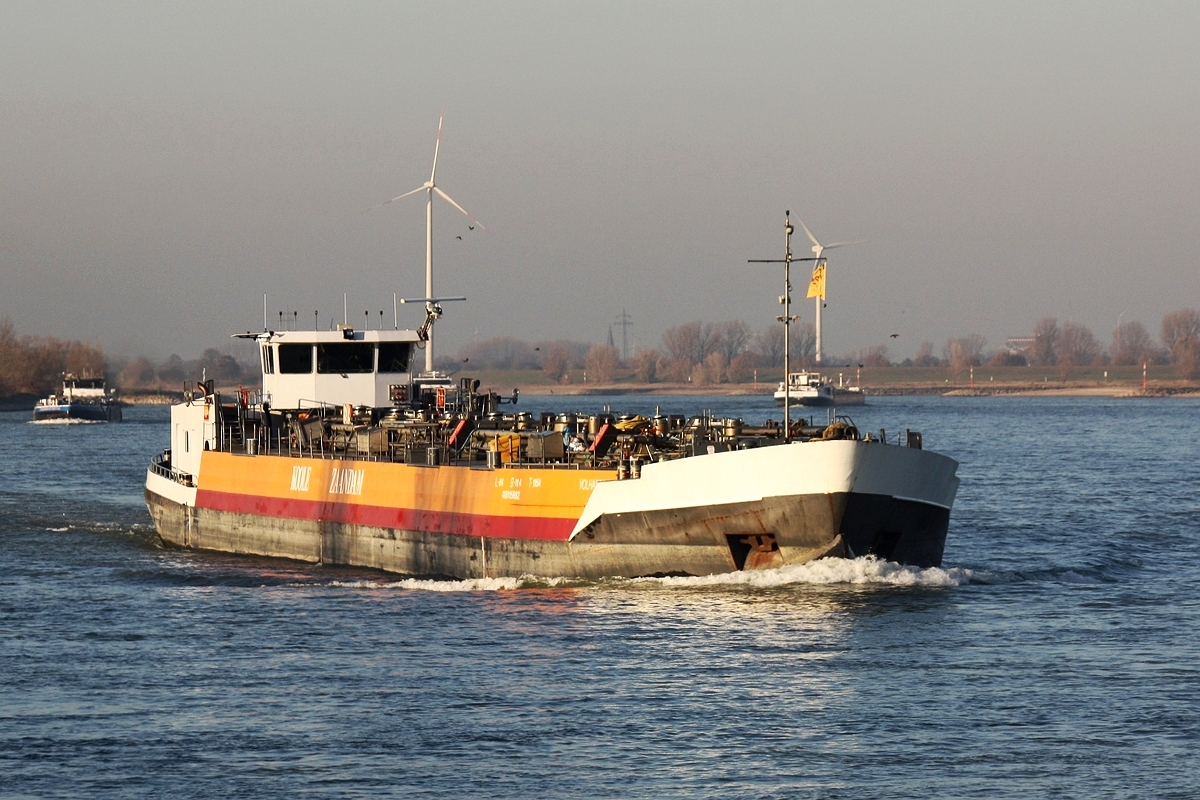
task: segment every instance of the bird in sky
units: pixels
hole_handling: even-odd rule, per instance
[[[899,338],[900,334],[896,333],[892,333],[889,337],[894,339]]]

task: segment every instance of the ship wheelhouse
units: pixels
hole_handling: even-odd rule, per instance
[[[273,408],[288,409],[351,405],[377,408],[392,405],[389,395],[390,386],[410,384],[414,351],[420,342],[418,332],[410,330],[374,330],[358,331],[346,328],[333,331],[300,331],[266,332],[253,335],[259,345],[263,384],[263,400]]]

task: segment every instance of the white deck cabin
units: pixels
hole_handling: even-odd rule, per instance
[[[106,388],[106,383],[104,377],[80,377],[70,373],[64,373],[63,382],[62,399],[68,403],[78,399],[87,400],[96,400],[108,397],[109,393]]]
[[[350,404],[357,406],[386,407],[394,404],[389,398],[389,386],[408,386],[411,381],[411,367],[420,338],[415,330],[355,330],[347,328],[333,331],[268,331],[254,336],[259,346],[263,379],[263,400],[276,409],[297,409]]]

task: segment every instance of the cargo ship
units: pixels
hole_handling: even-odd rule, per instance
[[[749,422],[709,415],[531,413],[518,410],[519,393],[480,392],[478,380],[415,372],[410,365],[428,330],[356,330],[345,324],[333,331],[241,333],[258,345],[263,386],[223,394],[209,381],[186,387],[183,401],[171,407],[171,446],[153,459],[146,476],[145,499],[162,541],[181,547],[377,569],[406,575],[472,578],[531,575],[593,579],[607,576],[694,575],[772,568],[827,557],[868,556],[924,567],[940,565],[958,480],[954,459],[924,449],[921,432],[864,434],[848,419]]]
[[[584,578],[691,575],[767,569],[829,557],[875,557],[925,568],[940,565],[958,478],[954,459],[924,449],[921,432],[864,434],[847,417],[794,421],[786,399],[782,420],[755,423],[710,415],[518,412],[519,391],[503,397],[469,378],[452,379],[432,370],[432,329],[446,299],[432,296],[432,221],[427,224],[425,321],[417,330],[358,330],[346,323],[327,331],[267,330],[257,333],[238,334],[257,345],[262,387],[222,393],[208,380],[185,388],[183,401],[171,407],[170,447],[152,459],[146,475],[145,500],[161,540],[172,546],[376,569],[405,575],[462,579],[531,576]],[[792,225],[786,223],[784,342],[788,341]],[[413,366],[418,350],[425,350],[425,370]]]
[[[86,375],[81,376],[71,373],[63,373],[60,391],[38,401],[33,410],[32,421],[36,423],[95,423],[118,422],[122,420],[121,407],[113,392],[107,388],[105,378]]]
[[[742,420],[660,415],[634,416],[518,413],[510,398],[477,391],[476,381],[464,380],[453,386],[376,370],[378,356],[405,344],[389,332],[346,330],[344,344],[322,334],[266,333],[259,340],[268,364],[310,362],[313,372],[266,375],[264,391],[227,398],[203,383],[171,411],[171,447],[153,460],[147,473],[145,499],[163,542],[186,547],[372,568],[409,575],[467,578],[528,575],[589,578],[673,574],[699,575],[801,563],[822,557],[867,555],[918,566],[939,566],[957,483],[955,460],[923,449],[921,434],[907,430],[893,441],[862,434],[845,418],[826,425],[748,425]],[[331,380],[345,387],[334,402],[311,403],[283,384]],[[372,371],[348,374],[327,371],[338,349],[351,349],[365,357]],[[389,402],[357,403],[353,385],[384,394]]]

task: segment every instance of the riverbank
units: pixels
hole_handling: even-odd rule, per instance
[[[960,397],[1006,396],[1017,397],[1049,397],[1053,396],[1076,397],[1200,397],[1200,386],[1180,382],[1150,384],[1144,391],[1140,384],[1048,384],[1044,383],[1000,384],[972,387],[953,384],[907,384],[867,385],[863,387],[868,397],[914,395]],[[645,383],[566,386],[534,385],[521,388],[521,394],[528,396],[653,395],[684,396],[689,395],[734,396],[772,395],[777,387],[760,384],[726,384],[699,386],[691,384]]]
[[[32,411],[38,399],[35,395],[25,394],[21,394],[5,397],[0,397],[0,412],[7,411]]]
[[[978,396],[1078,396],[1127,397],[1150,396],[1200,396],[1200,384],[1182,380],[1173,365],[1150,365],[1144,376],[1141,365],[1070,367],[1001,367],[981,366],[956,372],[948,367],[849,367],[830,366],[818,371],[837,386],[860,385],[869,396],[919,395]],[[605,395],[708,395],[731,396],[774,394],[782,375],[759,369],[755,380],[734,383],[640,382],[629,368],[617,370],[611,382],[600,384],[585,380],[586,374],[572,372],[568,383],[551,382],[541,370],[465,370],[456,374],[480,379],[481,389],[507,395],[517,386],[527,396],[559,395],[572,396]]]
[[[123,406],[168,405],[182,401],[182,392],[134,392],[127,394],[121,394],[116,401]],[[22,394],[6,397],[0,397],[0,412],[32,411],[40,397],[33,395]]]
[[[174,404],[182,401],[184,395],[179,391],[152,391],[142,392],[135,391],[131,392],[122,392],[118,400],[124,405],[144,405],[149,406]],[[236,389],[229,389],[225,391],[232,392]]]
[[[958,397],[1099,397],[1118,398],[1161,397],[1200,398],[1200,385],[1184,381],[1159,379],[1148,381],[1144,390],[1140,380],[1041,382],[1027,381],[989,381],[973,385],[945,380],[865,382],[864,389],[868,397],[916,395]],[[485,375],[480,388],[507,394],[516,386],[524,396],[628,396],[651,395],[680,396],[766,396],[774,393],[777,384],[761,382],[702,385],[691,383],[648,383],[626,382],[607,384],[555,384],[521,381],[529,375],[494,373]],[[177,391],[122,392],[119,399],[121,405],[134,406],[168,405],[182,401],[182,393]],[[38,399],[32,394],[0,398],[0,411],[31,411]],[[231,396],[237,387],[222,387]]]

